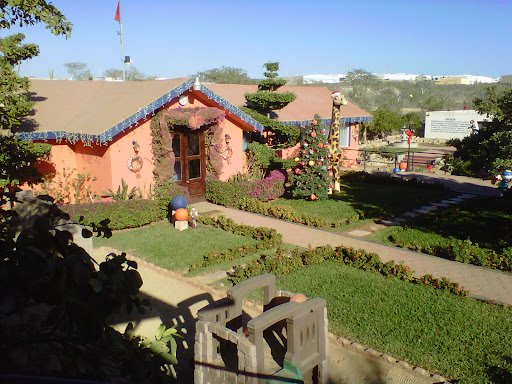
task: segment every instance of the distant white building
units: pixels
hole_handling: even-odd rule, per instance
[[[500,80],[485,76],[471,75],[437,75],[433,76],[433,80],[441,84],[467,84],[465,85],[474,84],[483,84],[496,83]]]
[[[380,74],[374,73],[373,75],[380,79],[388,81],[415,81],[418,77],[422,76],[428,79],[429,80],[431,80],[432,76],[428,75],[407,74],[403,73],[388,73]]]
[[[303,78],[303,83],[306,84],[310,84],[319,82],[324,83],[338,83],[342,80],[345,79],[346,75],[344,74],[326,74],[328,75],[320,74],[314,74],[310,75],[304,75]]]
[[[457,138],[461,139],[471,134],[473,131],[478,130],[482,122],[491,120],[486,115],[482,115],[474,110],[459,110],[455,111],[434,111],[426,113],[424,138],[452,139]]]

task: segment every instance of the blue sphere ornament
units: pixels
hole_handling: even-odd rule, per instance
[[[171,201],[171,206],[173,210],[177,210],[182,208],[186,208],[187,206],[187,200],[184,196],[180,195],[176,195]]]
[[[399,168],[395,168],[394,167],[393,172],[396,173],[400,172],[400,169]]]

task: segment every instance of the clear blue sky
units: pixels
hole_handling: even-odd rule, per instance
[[[496,77],[512,73],[512,0],[506,0],[280,0],[212,0],[121,0],[121,17],[124,33],[125,55],[131,56],[134,66],[143,73],[159,77],[182,77],[223,65],[245,69],[251,77],[262,78],[262,63],[269,61],[280,61],[280,76],[320,73],[345,73],[351,69],[360,68],[376,73],[399,72],[422,74],[470,74]],[[63,63],[86,62],[94,75],[110,68],[121,68],[121,51],[118,33],[119,25],[114,19],[118,0],[52,0],[54,4],[73,25],[72,38],[56,37],[42,26],[2,30],[3,35],[21,31],[27,36],[26,41],[40,45],[41,55],[21,65],[21,75],[46,78],[52,69],[57,78],[68,77]]]

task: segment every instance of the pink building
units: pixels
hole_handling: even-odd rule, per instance
[[[138,186],[146,194],[154,180],[155,160],[152,147],[153,139],[151,128],[151,120],[160,111],[188,112],[189,128],[172,131],[172,150],[175,156],[173,181],[188,187],[192,196],[199,199],[203,196],[208,152],[216,151],[220,157],[219,176],[223,181],[245,169],[244,132],[261,135],[264,127],[235,106],[245,105],[244,93],[256,91],[257,85],[200,84],[192,78],[156,81],[122,82],[52,80],[31,80],[31,91],[35,102],[34,113],[19,135],[23,139],[52,143],[51,160],[58,174],[62,175],[63,171],[94,175],[96,179],[92,186],[98,194],[109,189],[116,190],[123,178],[130,187]],[[277,113],[279,120],[287,124],[305,127],[317,112],[329,123],[332,107],[331,91],[321,87],[300,87],[284,86],[281,90],[296,92],[297,99]],[[371,120],[371,115],[359,108],[350,104],[342,107],[340,120],[343,140],[340,145],[349,149],[358,149],[357,132],[359,122]],[[206,129],[200,128],[202,119],[198,111],[206,111],[206,107],[223,115],[215,122],[218,133],[208,147]],[[347,166],[354,165],[357,151],[347,151]]]

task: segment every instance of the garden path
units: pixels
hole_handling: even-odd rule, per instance
[[[283,242],[302,247],[315,247],[324,245],[339,246],[347,246],[357,249],[361,249],[378,254],[383,262],[393,260],[409,266],[415,271],[415,276],[419,277],[425,274],[430,274],[437,278],[445,277],[462,285],[473,297],[485,300],[491,300],[512,305],[512,274],[444,259],[420,253],[363,240],[353,236],[335,233],[325,230],[310,227],[256,214],[224,207],[205,202],[194,204],[200,215],[209,212],[220,213],[241,224],[273,228],[283,235]]]

